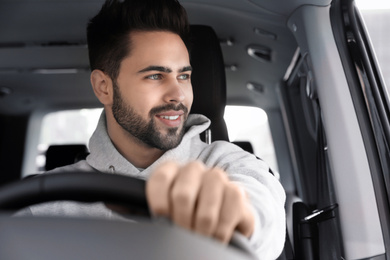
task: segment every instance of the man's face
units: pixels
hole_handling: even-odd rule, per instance
[[[162,150],[169,150],[179,145],[184,134],[184,125],[191,107],[193,99],[191,80],[191,69],[188,52],[183,42],[179,36],[170,32],[152,31],[154,32],[131,32],[131,54],[122,61],[118,78],[114,84],[114,93],[112,109],[114,117],[120,126],[130,134],[148,146]]]

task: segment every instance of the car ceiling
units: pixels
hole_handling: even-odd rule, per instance
[[[16,114],[27,113],[35,109],[60,109],[78,107],[95,107],[100,105],[92,92],[89,81],[89,69],[85,30],[88,19],[97,14],[104,0],[0,0],[0,114]],[[287,20],[291,13],[301,5],[312,4],[324,6],[329,5],[331,0],[181,0],[188,13],[191,24],[206,24],[212,26],[220,39],[226,66],[228,104],[240,104],[253,105],[268,109],[278,109],[278,100],[275,89],[283,78],[297,48],[295,40],[287,27]],[[248,46],[262,49],[261,60],[256,60],[247,54]],[[253,86],[251,90],[247,88],[249,82]]]

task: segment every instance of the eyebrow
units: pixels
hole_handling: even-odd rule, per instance
[[[173,70],[167,67],[161,66],[151,65],[137,72],[139,73],[143,73],[151,71],[158,71],[166,73],[171,73],[172,71]],[[192,67],[190,66],[186,66],[178,70],[179,74],[180,73],[188,71],[192,71]]]
[[[179,70],[179,73],[188,71],[192,71],[192,66],[186,66],[182,68]]]

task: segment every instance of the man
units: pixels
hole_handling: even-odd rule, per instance
[[[200,141],[199,134],[208,128],[210,120],[200,115],[189,115],[193,99],[191,80],[192,69],[188,49],[188,23],[185,9],[175,0],[108,0],[88,25],[87,33],[91,70],[91,83],[96,96],[105,107],[95,132],[90,140],[90,154],[86,160],[59,170],[92,170],[122,174],[147,179],[146,193],[151,213],[170,218],[178,225],[204,235],[214,237],[226,244],[236,230],[247,237],[262,259],[274,259],[281,253],[285,236],[284,191],[265,163],[228,142],[218,142],[208,145]],[[60,202],[29,207],[31,214],[92,215],[113,217],[116,213],[101,203],[90,205],[75,203]]]

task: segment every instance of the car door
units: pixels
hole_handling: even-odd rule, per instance
[[[288,24],[299,45],[299,58],[292,73],[281,89],[281,93],[290,144],[290,149],[295,167],[297,193],[302,200],[304,210],[294,209],[294,233],[295,259],[387,259],[389,248],[389,141],[389,100],[387,91],[369,39],[366,33],[364,23],[352,0],[335,0],[329,5],[304,5],[295,11],[289,19]],[[333,224],[324,224],[332,220]]]

